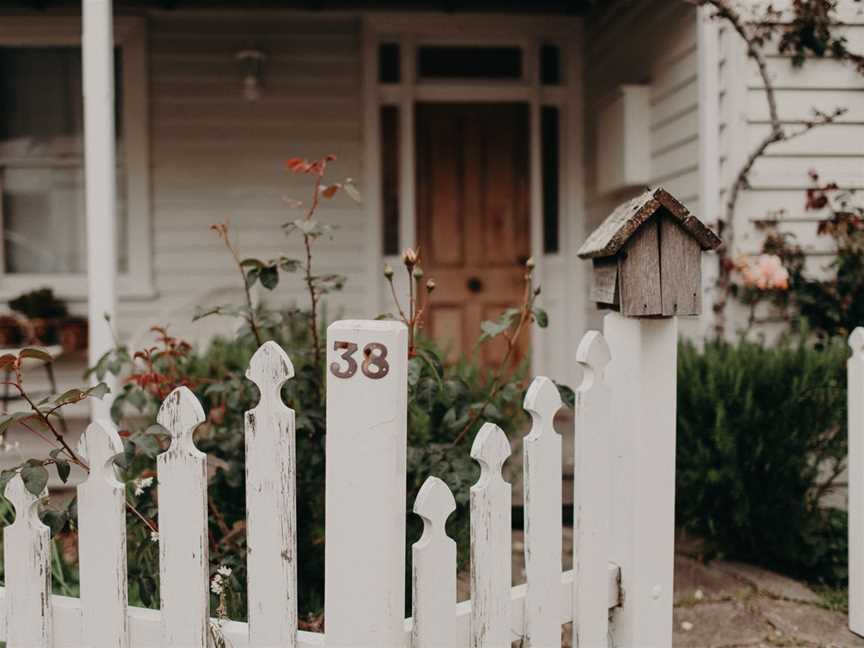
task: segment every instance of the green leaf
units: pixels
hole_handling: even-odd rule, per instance
[[[533,314],[536,322],[540,328],[546,328],[548,325],[548,316],[547,312],[543,309],[537,307],[533,309]]]
[[[21,470],[21,476],[26,489],[35,496],[41,495],[47,484],[49,476],[47,469],[40,463],[31,460],[27,462]]]
[[[345,192],[354,202],[358,203],[362,203],[362,197],[359,191],[351,178],[347,178],[342,185]]]
[[[575,393],[573,389],[568,386],[555,382],[555,383],[558,388],[561,399],[564,404],[571,409],[575,409]]]
[[[4,433],[10,426],[16,422],[30,418],[35,415],[31,412],[18,411],[11,414],[0,417],[0,434]]]
[[[502,321],[495,322],[487,320],[482,322],[480,326],[482,333],[478,341],[482,343],[492,339],[500,335],[510,327],[509,322],[500,322]]]
[[[272,265],[261,269],[259,273],[259,278],[263,287],[269,290],[274,289],[278,284],[279,280],[278,269],[276,265]]]
[[[58,476],[62,483],[66,483],[69,477],[71,471],[71,467],[68,461],[63,460],[59,459],[55,459],[55,465],[57,470]]]
[[[261,260],[252,258],[248,258],[240,261],[240,266],[246,268],[246,267],[251,268],[257,268],[259,269],[264,267],[266,265]]]
[[[11,468],[0,471],[0,495],[3,495],[7,484],[18,472],[17,468]]]
[[[132,443],[147,457],[154,458],[158,455],[161,449],[157,439],[152,435],[145,434],[143,435],[137,435],[131,439]]]
[[[42,523],[49,527],[52,537],[53,537],[60,533],[66,525],[68,520],[68,517],[65,511],[46,510],[39,516]]]
[[[298,259],[293,259],[282,256],[278,261],[279,268],[286,272],[295,272],[301,267],[301,263]]]
[[[97,398],[101,399],[105,397],[105,394],[108,394],[112,389],[105,383],[99,383],[98,385],[94,385],[83,394],[92,398]]]
[[[251,287],[259,280],[260,276],[261,268],[252,268],[246,273],[245,278],[246,283],[247,287]]]
[[[76,388],[72,388],[56,397],[53,402],[58,405],[70,404],[81,400],[84,396],[84,392],[80,389]]]
[[[46,363],[51,363],[53,359],[51,355],[40,349],[30,347],[22,349],[19,353],[19,358],[23,359],[26,358],[30,358],[40,360]]]

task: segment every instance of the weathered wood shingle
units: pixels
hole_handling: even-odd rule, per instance
[[[703,250],[714,250],[722,243],[719,238],[697,218],[691,214],[687,208],[662,188],[658,188],[648,191],[616,208],[590,235],[577,253],[581,259],[600,258],[615,255],[642,224],[662,209],[683,227],[700,245]]]

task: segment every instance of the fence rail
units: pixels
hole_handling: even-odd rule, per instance
[[[614,527],[613,455],[640,469],[639,502],[653,510],[671,510],[672,501],[653,502],[652,466],[674,463],[674,426],[671,441],[673,457],[656,457],[657,450],[627,446],[630,431],[617,430],[612,408],[634,407],[633,394],[619,391],[604,376],[616,359],[600,332],[587,333],[576,356],[585,376],[576,391],[573,571],[562,570],[562,444],[552,422],[562,403],[556,385],[544,376],[533,380],[523,403],[533,420],[524,451],[526,584],[511,586],[511,486],[502,477],[502,465],[512,452],[510,442],[499,427],[486,423],[476,435],[470,454],[481,466],[481,476],[470,492],[471,601],[456,603],[456,545],[445,533],[445,521],[456,506],[447,484],[430,475],[412,506],[424,523],[423,535],[413,546],[413,617],[403,619],[406,498],[407,333],[400,323],[349,321],[334,323],[328,331],[325,634],[297,631],[297,606],[294,412],[280,400],[281,386],[294,375],[290,358],[276,343],[266,342],[253,356],[246,376],[260,388],[260,402],[245,415],[249,623],[222,621],[221,632],[233,647],[386,646],[500,648],[522,638],[524,647],[560,646],[562,624],[573,621],[573,643],[581,648],[606,648],[610,634],[640,638],[617,642],[623,646],[670,646],[671,610],[671,575],[661,571],[672,555],[671,541],[638,548],[638,559],[654,556],[656,577],[635,565],[632,576],[615,557],[616,545],[634,553],[632,541],[648,532],[627,525],[647,523],[631,511]],[[81,599],[50,595],[48,530],[35,515],[38,503],[16,475],[5,490],[16,511],[16,521],[4,530],[6,589],[0,589],[0,636],[10,648],[41,646],[207,647],[209,619],[206,457],[192,443],[193,430],[207,418],[194,394],[181,386],[164,401],[157,419],[171,434],[171,446],[158,457],[160,572],[160,611],[127,606],[124,493],[109,459],[122,448],[115,428],[103,420],[89,425],[81,449],[94,468],[79,489]],[[635,334],[616,320],[619,345],[653,360],[674,335],[674,329]],[[651,423],[652,402],[644,431],[660,436],[670,431]],[[654,385],[635,406],[670,387]],[[639,443],[655,447],[658,440],[642,437]],[[675,380],[660,370],[658,381]],[[664,618],[646,619],[645,609]]]

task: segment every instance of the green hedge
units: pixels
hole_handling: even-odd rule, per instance
[[[744,340],[737,343],[707,342],[702,350],[687,342],[679,348],[678,374],[677,455],[677,524],[706,538],[708,555],[745,560],[797,576],[836,585],[846,580],[846,514],[822,509],[817,503],[824,491],[825,476],[834,474],[845,462],[847,452],[845,366],[847,346],[840,338],[818,347],[788,338],[772,348]]]

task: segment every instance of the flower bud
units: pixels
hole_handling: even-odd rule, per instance
[[[392,267],[388,264],[385,263],[383,270],[384,277],[389,280],[394,276],[394,271]]]
[[[530,257],[526,260],[525,264],[526,268],[530,270],[534,268],[535,266],[535,262],[533,258],[534,257]]]
[[[410,248],[406,248],[403,252],[402,258],[405,265],[410,269],[416,265],[418,261],[418,254],[414,249]]]
[[[423,270],[420,266],[416,266],[413,270],[412,275],[414,279],[419,281],[419,280],[423,278],[424,274]]]
[[[436,284],[434,278],[431,278],[427,280],[426,285],[427,292],[430,293],[435,290]]]

